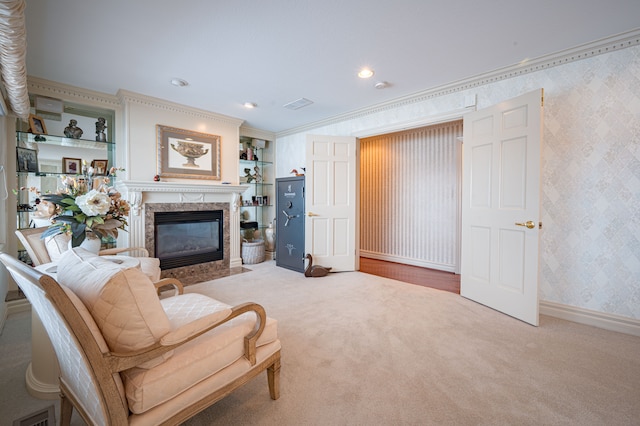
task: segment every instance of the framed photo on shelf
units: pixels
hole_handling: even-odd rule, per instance
[[[108,160],[93,160],[91,163],[91,167],[95,168],[94,169],[94,174],[97,175],[106,175],[108,170]]]
[[[82,164],[81,159],[75,158],[71,158],[63,157],[63,165],[62,169],[64,174],[78,174],[82,173]]]
[[[156,125],[157,135],[157,163],[158,175],[162,177],[221,180],[220,156],[221,136],[213,135],[160,125]]]
[[[30,114],[28,119],[30,128],[30,132],[34,134],[47,134],[46,126],[44,120],[39,116],[33,115],[35,114]]]
[[[37,151],[35,150],[19,147],[16,148],[17,152],[16,154],[17,162],[17,172],[32,172],[36,173],[39,171],[38,166]]]

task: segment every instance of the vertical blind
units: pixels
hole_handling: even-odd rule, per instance
[[[362,256],[450,271],[456,271],[459,254],[459,183],[461,150],[462,120],[434,126],[367,138],[361,140],[360,186],[360,247]]]

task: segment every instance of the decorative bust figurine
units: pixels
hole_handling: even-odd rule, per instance
[[[96,141],[105,142],[106,142],[106,136],[104,132],[106,127],[106,119],[102,117],[99,117],[97,122],[95,123],[96,129]]]
[[[82,136],[83,132],[82,128],[77,127],[77,120],[73,119],[71,119],[68,126],[64,129],[64,133],[66,137],[78,139]]]

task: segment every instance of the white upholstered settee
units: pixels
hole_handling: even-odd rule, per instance
[[[123,269],[117,264],[79,248],[74,248],[64,253],[58,262],[57,281],[8,255],[0,252],[0,258],[41,318],[53,345],[60,364],[61,424],[68,425],[74,407],[90,425],[140,425],[179,424],[212,404],[263,371],[267,371],[270,398],[279,398],[280,343],[277,333],[277,321],[267,317],[262,306],[252,303],[230,306],[209,297],[195,293],[181,294],[162,299],[158,299],[153,282],[138,268]]]

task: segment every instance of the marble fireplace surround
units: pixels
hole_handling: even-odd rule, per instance
[[[176,277],[186,284],[193,284],[229,274],[231,270],[242,266],[240,232],[240,216],[239,205],[240,195],[247,189],[246,185],[201,184],[168,182],[126,181],[116,182],[116,187],[131,205],[128,232],[120,233],[118,245],[132,247],[145,247],[152,256],[154,252],[153,233],[153,213],[161,211],[223,210],[224,214],[224,256],[221,260],[162,271],[162,277]]]

